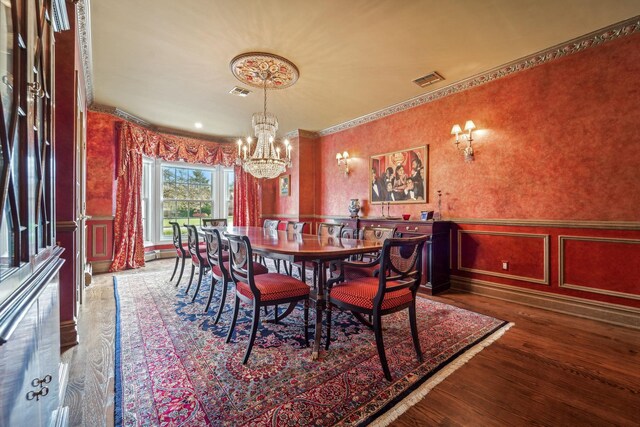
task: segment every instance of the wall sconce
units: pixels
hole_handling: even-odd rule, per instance
[[[345,150],[342,154],[337,152],[336,157],[338,167],[343,168],[346,177],[349,173],[349,163],[348,165],[349,157],[349,153]]]
[[[464,157],[466,162],[470,162],[474,160],[474,153],[471,144],[472,140],[473,142],[472,132],[476,127],[472,120],[468,120],[465,124],[464,131],[468,133],[461,133],[463,132],[459,124],[456,124],[452,127],[451,134],[456,136],[455,144],[458,150],[463,150]],[[461,141],[467,141],[467,147],[462,149],[459,145]]]

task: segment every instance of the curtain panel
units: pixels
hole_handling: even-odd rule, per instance
[[[116,271],[144,266],[144,242],[143,238],[141,197],[142,183],[142,156],[157,157],[169,161],[181,161],[211,165],[234,166],[236,156],[236,148],[234,144],[224,143],[206,142],[191,138],[161,134],[139,127],[127,122],[117,123],[118,149],[116,211],[114,221],[114,258],[109,271]],[[260,190],[257,179],[245,172],[239,167],[235,167],[234,202],[234,219],[237,225],[258,225],[260,214]]]

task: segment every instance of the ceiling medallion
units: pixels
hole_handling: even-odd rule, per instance
[[[246,84],[254,87],[263,88],[266,81],[266,89],[283,89],[291,86],[299,79],[299,72],[297,68],[291,61],[279,56],[267,53],[253,52],[237,55],[230,63],[232,73],[237,79]]]
[[[276,139],[276,133],[278,129],[278,122],[275,115],[267,112],[267,89],[281,89],[289,87],[297,81],[299,74],[297,67],[286,59],[272,54],[252,52],[236,56],[230,64],[232,72],[236,78],[245,84],[263,89],[263,112],[253,113],[252,124],[257,142],[252,147],[253,137],[248,137],[245,144],[242,139],[238,140],[238,147],[236,163],[242,166],[246,172],[258,178],[275,178],[291,167],[291,146],[286,138],[280,147]]]

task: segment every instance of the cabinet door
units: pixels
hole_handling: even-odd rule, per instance
[[[45,425],[41,413],[41,400],[49,397],[32,396],[28,393],[39,391],[40,387],[33,387],[32,380],[42,378],[40,374],[39,353],[39,341],[40,333],[38,329],[40,318],[38,311],[38,302],[36,301],[30,307],[12,335],[10,340],[0,347],[0,426],[40,426]]]

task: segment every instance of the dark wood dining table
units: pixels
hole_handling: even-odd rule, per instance
[[[326,299],[325,290],[327,262],[345,259],[352,255],[374,252],[382,248],[382,242],[356,239],[349,239],[288,232],[280,230],[274,231],[259,227],[230,227],[216,227],[223,233],[227,233],[248,236],[253,252],[268,258],[282,260],[290,262],[298,262],[303,261],[316,263],[318,267],[318,284],[315,301],[316,316],[314,345],[312,353],[313,360],[318,358],[322,333],[322,319]]]

